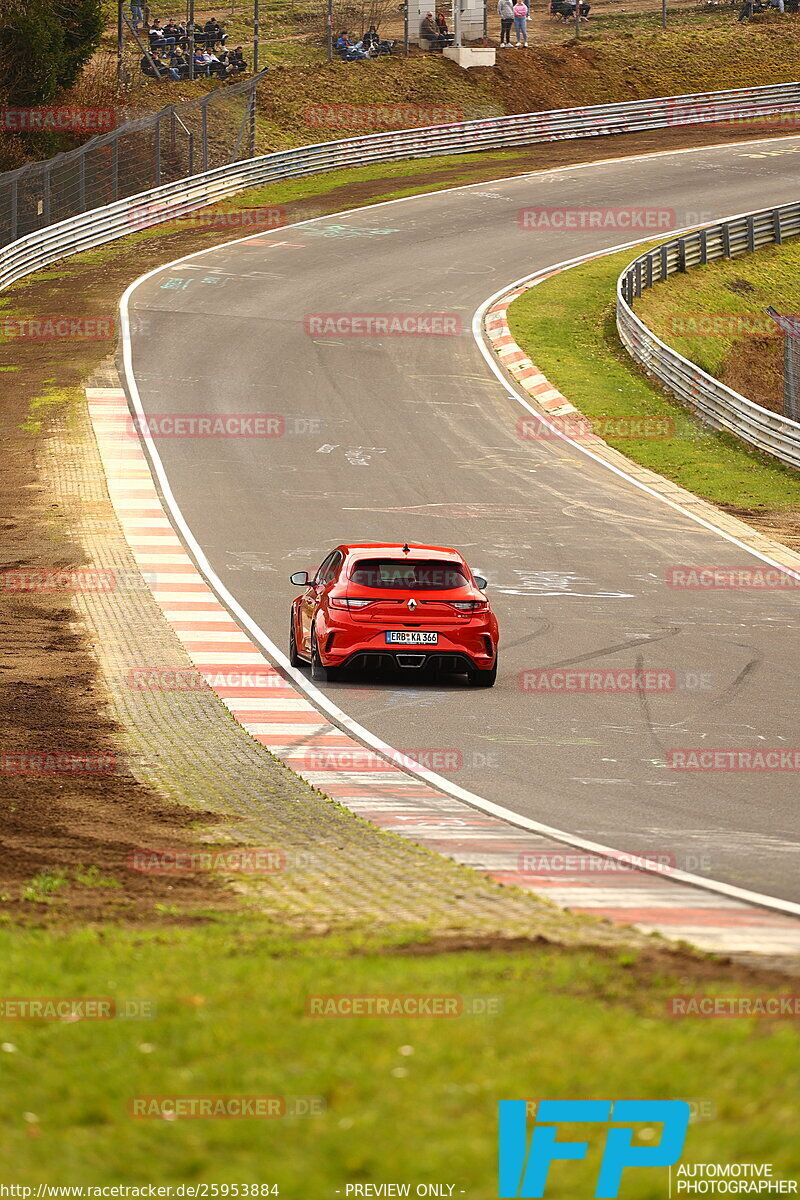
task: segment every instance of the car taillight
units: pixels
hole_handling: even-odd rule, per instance
[[[329,597],[329,605],[333,608],[346,610],[356,608],[361,609],[373,603],[373,601],[368,599],[354,599]]]
[[[482,601],[459,601],[453,602],[453,607],[460,611],[467,611],[475,613],[489,611],[489,606],[488,601],[480,600]]]

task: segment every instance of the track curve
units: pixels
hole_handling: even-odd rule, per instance
[[[325,688],[339,706],[394,747],[450,752],[453,781],[521,814],[625,851],[674,855],[678,866],[786,899],[800,899],[795,791],[792,775],[676,776],[661,765],[670,746],[797,746],[797,599],[788,593],[680,593],[665,587],[668,567],[684,563],[740,564],[749,556],[562,443],[520,441],[516,431],[519,409],[488,369],[469,331],[472,312],[488,295],[519,275],[620,241],[602,230],[537,234],[521,231],[515,216],[521,206],[568,207],[641,205],[674,211],[677,226],[795,198],[794,156],[800,139],[788,139],[757,160],[757,143],[568,168],[376,206],[222,247],[147,276],[131,293],[132,365],[146,413],[280,413],[295,432],[277,439],[160,439],[158,447],[174,496],[211,565],[242,606],[280,645],[284,638],[292,569],[315,565],[338,540],[406,539],[456,544],[490,579],[503,634],[501,679],[491,693],[450,686],[413,688],[362,681]],[[519,671],[550,665],[630,667],[640,664],[675,670],[684,687],[658,697],[539,696],[518,690]],[[461,318],[459,337],[314,339],[304,332],[303,317],[319,312],[448,312]]]

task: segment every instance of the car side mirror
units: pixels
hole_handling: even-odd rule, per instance
[[[294,572],[290,577],[290,582],[294,585],[299,587],[302,586],[307,586],[309,583],[309,578],[306,571]]]
[[[481,591],[485,591],[488,586],[488,582],[483,576],[479,575],[474,575],[474,581],[477,588]]]

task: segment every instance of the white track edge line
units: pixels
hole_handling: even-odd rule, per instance
[[[150,278],[180,263],[201,255],[251,240],[261,233],[197,251],[151,270],[130,284],[121,298],[120,307],[123,365],[131,402],[141,420],[139,434],[155,472],[164,503],[202,575],[219,600],[252,635],[268,656],[314,705],[359,740],[396,764],[398,752],[345,713],[289,663],[288,659],[232,595],[216,574],[185,519],[172,491],[163,465],[150,432],[133,371],[128,304],[133,292]],[[556,841],[619,861],[629,861],[631,855],[533,820],[466,790],[422,766],[410,764],[403,769],[446,794],[520,828],[549,837]],[[623,162],[636,162],[655,157],[705,151],[719,147],[712,145],[634,156],[522,174],[409,196],[312,218],[280,228],[297,228],[315,221],[367,211],[372,209],[516,179]],[[669,878],[732,898],[795,916],[800,916],[800,904],[717,881],[706,879],[675,868]],[[508,393],[508,382],[496,366],[481,338],[476,337],[478,347]],[[797,134],[779,139],[762,139],[722,145],[722,149],[768,142],[797,140]],[[491,304],[515,286],[511,284],[488,299],[476,312],[473,322]],[[646,491],[651,491],[620,470],[597,459],[602,464]],[[650,236],[614,248],[607,253],[655,240]],[[643,866],[643,872],[662,874]],[[522,397],[515,394],[520,403],[528,407]],[[709,529],[728,536],[708,524]],[[686,230],[671,231],[673,236]],[[576,265],[579,260],[561,265]],[[577,446],[592,457],[591,452]],[[692,518],[705,525],[701,518]]]

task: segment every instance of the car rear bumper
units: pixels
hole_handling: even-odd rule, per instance
[[[386,627],[368,631],[361,625],[331,624],[321,631],[320,651],[325,667],[394,667],[401,670],[416,671],[428,669],[457,672],[491,668],[495,660],[496,648],[496,630],[489,624],[477,621],[457,629],[437,630],[438,639],[436,645],[415,645],[386,643]]]
[[[461,652],[409,647],[398,647],[384,650],[370,649],[355,651],[340,664],[347,669],[384,669],[414,672],[439,671],[450,674],[469,673],[477,667],[483,668],[484,664]],[[489,668],[493,660],[488,658],[484,670]]]

